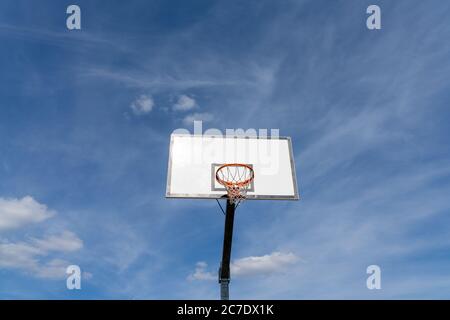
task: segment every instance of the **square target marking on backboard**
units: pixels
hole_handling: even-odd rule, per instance
[[[226,192],[226,188],[217,181],[216,176],[216,174],[217,170],[226,163],[224,163],[216,164],[218,163],[215,163],[211,164],[211,191],[219,191]],[[254,184],[255,181],[253,179],[250,183],[249,187],[247,188],[247,192],[251,192],[250,193],[255,191]],[[248,166],[252,168],[253,168],[253,164],[245,164]]]

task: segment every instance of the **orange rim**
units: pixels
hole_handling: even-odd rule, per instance
[[[232,163],[230,164],[225,164],[219,167],[216,171],[216,180],[221,184],[230,187],[230,186],[234,186],[243,187],[249,184],[254,178],[254,173],[253,168],[248,165],[244,164],[236,163]],[[247,179],[243,181],[237,182],[228,182],[218,177],[219,172],[224,168],[229,167],[233,167],[231,166],[240,167],[244,167],[248,169],[249,169],[251,176]]]

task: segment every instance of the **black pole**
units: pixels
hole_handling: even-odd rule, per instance
[[[233,229],[235,209],[235,204],[231,203],[229,199],[227,199],[224,236],[222,257],[221,266],[219,270],[219,281],[221,289],[221,300],[228,300],[229,298],[230,267],[230,263],[232,242]]]

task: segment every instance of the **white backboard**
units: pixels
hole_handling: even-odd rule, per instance
[[[198,198],[203,199],[207,198],[216,199],[226,197],[226,189],[215,180],[216,169],[221,165],[227,163],[243,163],[251,166],[254,171],[254,180],[247,193],[247,199],[286,200],[299,200],[291,140],[289,137],[266,138],[256,137],[235,137],[213,136],[181,134],[171,134],[167,181],[166,198]]]

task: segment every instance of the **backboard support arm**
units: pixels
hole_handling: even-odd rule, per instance
[[[235,213],[236,205],[228,199],[227,200],[224,235],[223,248],[221,266],[219,270],[219,282],[221,290],[221,300],[229,300],[230,267],[231,253],[232,244],[234,217]]]

